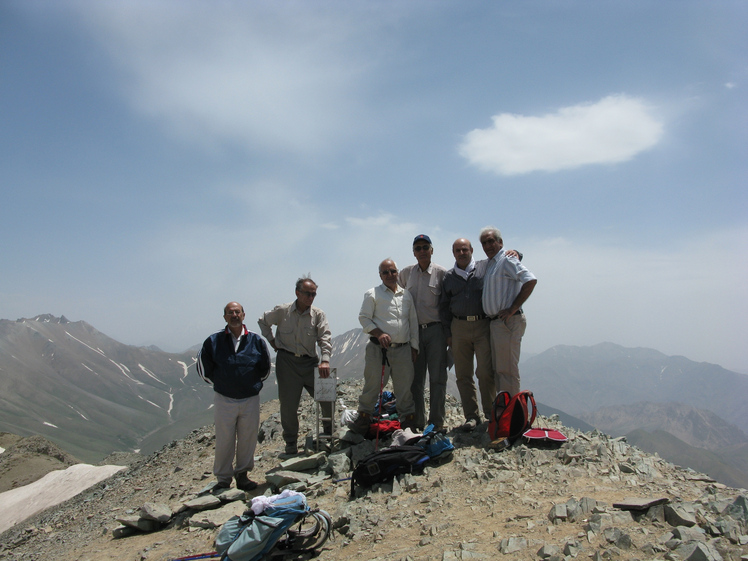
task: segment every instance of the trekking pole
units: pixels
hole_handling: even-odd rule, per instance
[[[380,386],[379,407],[378,411],[379,411],[377,426],[376,438],[375,447],[375,452],[378,451],[378,446],[380,429],[382,414],[382,409],[383,393],[385,372],[385,368],[388,363],[387,356],[387,349],[382,346],[382,370]]]
[[[212,553],[207,553],[189,556],[177,558],[171,561],[192,561],[202,559],[209,559],[218,558],[221,556],[216,552],[210,552]]]

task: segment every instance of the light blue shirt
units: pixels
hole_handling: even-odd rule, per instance
[[[523,284],[536,278],[517,258],[507,256],[503,248],[489,261],[484,279],[482,302],[484,311],[489,316],[497,316],[501,310],[511,307],[521,289]]]

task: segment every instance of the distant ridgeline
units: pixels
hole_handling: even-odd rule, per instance
[[[85,462],[95,462],[114,451],[149,453],[201,426],[212,423],[213,392],[194,371],[195,347],[185,353],[166,353],[152,347],[135,347],[114,341],[83,321],[76,322],[46,314],[29,319],[0,320],[0,396],[0,430],[21,435],[41,434]],[[556,346],[521,363],[522,387],[534,391],[540,414],[558,414],[564,424],[587,431],[593,426],[613,435],[637,433],[650,451],[675,458],[684,465],[694,465],[690,458],[707,450],[715,460],[701,470],[710,474],[739,472],[730,481],[739,481],[748,462],[748,406],[744,403],[748,390],[748,377],[708,363],[696,363],[683,357],[669,357],[652,349],[628,349],[608,342],[589,347]],[[362,378],[367,336],[358,328],[334,337],[331,365],[342,380]],[[271,374],[261,395],[263,402],[278,397],[275,376]],[[453,372],[449,374],[450,393],[457,395]],[[656,438],[656,430],[665,430],[672,438]],[[673,439],[684,444],[675,447]],[[674,409],[673,401],[683,405]]]

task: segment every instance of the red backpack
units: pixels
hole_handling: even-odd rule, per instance
[[[491,417],[489,422],[488,433],[492,441],[507,439],[510,444],[523,435],[525,431],[531,428],[536,416],[536,405],[532,391],[523,390],[512,397],[507,391],[500,391],[494,400]]]

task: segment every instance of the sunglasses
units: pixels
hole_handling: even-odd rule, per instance
[[[431,246],[429,245],[416,245],[418,246],[413,246],[413,250],[417,252],[418,251],[427,250],[431,248]]]
[[[390,269],[386,270],[380,270],[380,274],[386,275],[388,274],[392,275],[396,275],[398,272],[398,270],[396,269]]]

